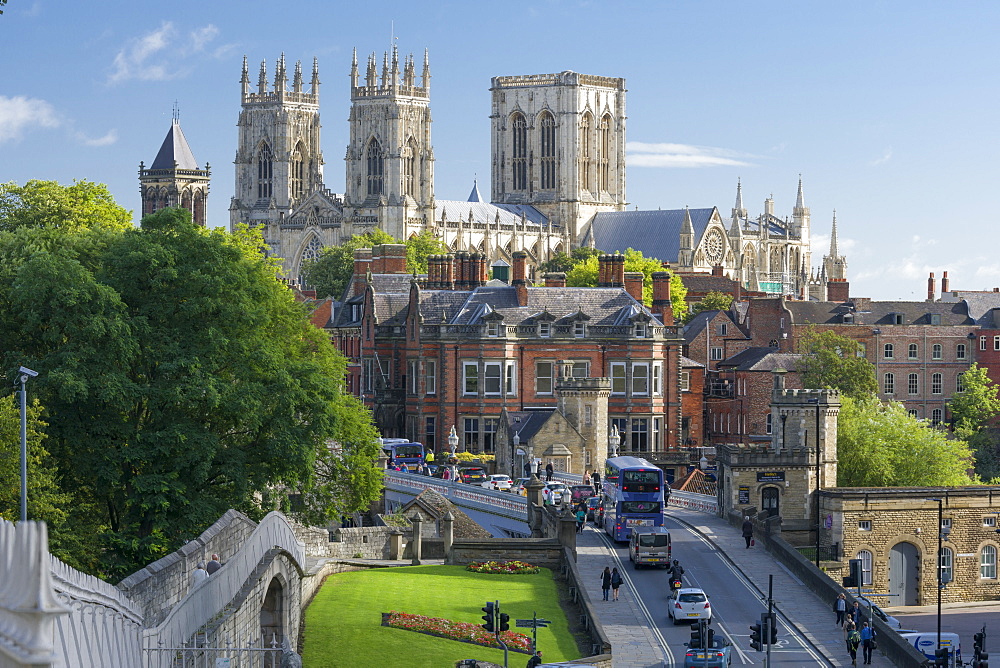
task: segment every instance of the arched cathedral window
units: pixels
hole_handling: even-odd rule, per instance
[[[301,142],[297,144],[292,156],[291,173],[291,195],[293,199],[300,199],[304,194],[304,169],[305,161],[303,155],[303,150]]]
[[[302,274],[302,271],[307,264],[318,259],[322,250],[322,244],[317,236],[314,235],[304,247],[300,256],[299,263],[300,272],[299,281],[301,285],[305,284]]]
[[[367,195],[381,195],[383,192],[384,172],[384,164],[381,147],[378,141],[373,138],[369,143],[366,153],[367,163]]]
[[[592,123],[590,113],[585,113],[580,124],[580,186],[584,189],[593,190],[592,185],[591,162],[593,151]]]
[[[513,190],[527,190],[527,124],[524,116],[518,113],[512,117],[512,137],[513,141],[512,152]]]
[[[257,160],[258,175],[257,176],[257,199],[266,199],[271,197],[273,193],[273,156],[269,145],[264,143],[258,153]]]
[[[416,197],[416,190],[415,186],[417,167],[417,154],[418,152],[416,143],[412,137],[407,143],[407,150],[404,159],[404,194]]]
[[[599,131],[599,143],[600,151],[598,173],[598,177],[599,181],[598,186],[599,191],[608,191],[610,182],[610,156],[612,148],[611,135],[611,129],[612,121],[610,116],[606,115],[601,120]]]
[[[540,124],[541,144],[541,189],[554,189],[556,185],[556,129],[555,120],[551,113],[543,112]]]

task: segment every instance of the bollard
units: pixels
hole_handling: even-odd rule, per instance
[[[411,547],[411,565],[421,565],[422,526],[422,519],[420,515],[415,513],[411,518],[413,529],[413,537]]]

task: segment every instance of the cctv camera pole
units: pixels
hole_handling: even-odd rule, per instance
[[[26,391],[25,386],[28,376],[25,372],[20,375],[20,390],[19,394],[20,408],[20,480],[21,484],[20,499],[20,522],[26,522],[27,516],[27,427],[26,404]]]

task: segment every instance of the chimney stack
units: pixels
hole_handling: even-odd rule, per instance
[[[612,265],[613,271],[613,275],[611,278],[612,287],[625,287],[625,257],[617,252],[613,257],[613,261]]]
[[[949,289],[950,287],[948,275],[948,271],[944,271],[941,281],[941,295],[943,299],[945,293],[950,291]]]
[[[642,303],[643,299],[643,282],[644,276],[642,272],[623,272],[623,280],[626,291],[637,301]]]
[[[827,301],[839,303],[843,303],[849,301],[849,282],[845,279],[834,279],[827,282]]]
[[[674,318],[672,310],[671,293],[671,285],[670,287],[671,275],[669,272],[656,272],[652,274],[652,286],[653,290],[652,303],[652,308],[653,312],[659,314],[662,322],[664,326],[674,326]]]
[[[526,272],[526,265],[527,253],[523,251],[515,251],[513,254],[513,278],[511,283],[515,290],[519,306],[523,307],[527,306],[528,298]]]
[[[933,272],[930,272],[928,280],[927,299],[928,303],[934,301],[936,292],[935,285],[935,276]]]
[[[603,254],[598,256],[598,261],[599,267],[598,274],[597,287],[608,287],[610,281],[609,277],[610,271],[609,269],[610,255]]]
[[[371,267],[372,259],[372,249],[359,248],[354,250],[354,278],[353,282],[354,286],[351,296],[355,296],[361,293],[362,289],[362,283]]]
[[[450,253],[442,256],[442,261],[441,278],[442,282],[441,289],[455,290],[456,274],[456,268],[455,266],[456,260],[454,255]]]
[[[544,275],[545,283],[545,287],[566,287],[566,274],[563,272],[549,272]]]
[[[713,265],[711,272],[712,277],[723,277],[723,269],[722,265]]]

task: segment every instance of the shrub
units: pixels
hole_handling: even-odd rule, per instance
[[[476,562],[471,563],[467,566],[467,570],[479,573],[494,574],[538,574],[539,568],[522,561],[514,560],[501,562],[496,561]]]
[[[439,618],[393,611],[389,615],[387,625],[391,627],[414,631],[489,647],[499,648],[493,634],[486,631],[479,624],[460,622]],[[531,652],[531,639],[524,634],[507,631],[500,635],[509,648],[516,651]]]

